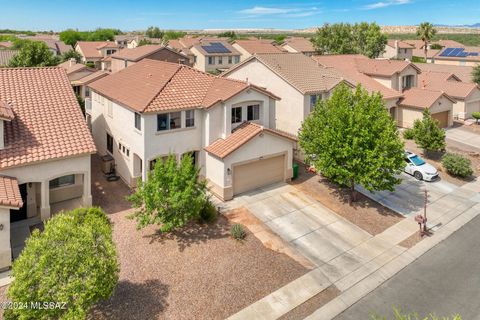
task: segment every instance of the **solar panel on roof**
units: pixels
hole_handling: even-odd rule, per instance
[[[447,56],[452,57],[454,57],[462,51],[463,51],[463,48],[454,48],[454,50]]]
[[[213,42],[208,45],[200,46],[208,53],[230,53],[232,52],[221,43],[217,42]]]
[[[447,56],[455,49],[453,48],[448,48],[446,49],[442,52],[440,56]]]
[[[479,56],[479,53],[477,52],[469,52],[468,54],[471,56]]]

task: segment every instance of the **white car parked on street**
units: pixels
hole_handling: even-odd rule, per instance
[[[405,157],[406,165],[404,171],[409,174],[414,176],[418,180],[433,181],[438,178],[438,172],[436,168],[431,165],[427,163],[419,156],[414,153],[405,150]]]

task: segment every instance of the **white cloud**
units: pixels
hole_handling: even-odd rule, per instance
[[[370,4],[365,6],[364,9],[370,10],[371,9],[377,9],[392,6],[403,5],[408,4],[412,2],[411,0],[388,0],[386,1],[382,1]]]
[[[290,8],[272,7],[254,6],[254,7],[238,11],[241,15],[246,15],[251,18],[261,16],[269,16],[294,17],[305,17],[315,15],[320,13],[320,11],[317,7],[303,8]]]

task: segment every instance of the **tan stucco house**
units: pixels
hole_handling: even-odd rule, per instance
[[[333,88],[344,81],[339,73],[332,69],[322,67],[310,58],[301,53],[275,53],[271,54],[256,54],[222,74],[225,78],[247,81],[264,88],[281,97],[281,100],[277,102],[275,110],[275,128],[296,135],[303,121],[310,113],[313,107],[319,99],[326,99]]]
[[[480,47],[469,47],[464,46],[460,47],[446,47],[441,50],[431,61],[436,64],[450,65],[467,66],[474,67],[480,64]]]
[[[8,68],[0,69],[0,141],[0,226],[0,269],[9,268],[12,255],[16,258],[23,247],[23,242],[30,234],[30,227],[37,225],[62,209],[71,209],[75,207],[91,205],[91,155],[96,149],[65,71],[59,67],[47,68]]]
[[[240,193],[276,182],[288,180],[292,177],[292,150],[296,138],[271,128],[274,121],[273,111],[279,98],[269,91],[245,82],[215,77],[182,64],[144,59],[131,66],[89,85],[93,92],[91,115],[94,140],[100,154],[113,156],[118,173],[129,186],[135,186],[138,179],[147,179],[147,174],[157,160],[173,154],[179,159],[186,154],[192,155],[196,166],[207,180],[212,192],[222,199],[227,200]]]
[[[190,63],[189,58],[185,55],[167,47],[159,45],[146,45],[134,48],[125,48],[110,56],[111,62],[111,72],[117,72],[125,68],[134,64],[143,59],[148,59],[171,62],[173,63],[188,64]]]
[[[119,50],[119,46],[115,42],[107,41],[78,41],[75,46],[75,50],[82,55],[82,63],[93,63],[96,69],[109,69],[109,59],[106,58],[115,53]]]
[[[227,70],[234,65],[240,62],[241,53],[226,41],[220,40],[214,40],[212,41],[204,41],[191,47],[190,50],[194,57],[193,67],[198,70],[205,72],[211,72],[215,73],[221,71]]]
[[[313,56],[316,52],[316,51],[310,39],[302,37],[290,37],[286,38],[281,46],[285,51],[292,53],[302,53],[308,56]]]
[[[408,43],[398,40],[388,40],[383,53],[381,55],[382,58],[391,59],[408,60],[412,60],[414,46]]]
[[[100,78],[108,75],[108,72],[87,67],[87,66],[81,63],[77,63],[74,58],[73,58],[68,61],[66,61],[58,65],[58,66],[63,68],[66,72],[75,93],[77,95],[83,99],[89,98],[89,92],[86,86],[87,84],[96,80]]]
[[[273,40],[251,39],[244,40],[237,40],[232,43],[232,46],[236,49],[241,53],[241,61],[243,61],[255,54],[274,53],[280,53],[285,51],[281,47],[274,45]]]

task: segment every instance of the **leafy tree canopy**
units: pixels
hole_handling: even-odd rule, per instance
[[[433,119],[428,109],[424,109],[423,116],[422,120],[418,119],[414,121],[414,127],[413,125],[415,143],[421,148],[428,152],[434,151],[443,151],[446,147],[445,136],[446,138],[445,131],[439,127],[439,120]]]
[[[23,45],[18,54],[13,57],[9,63],[9,67],[35,67],[52,66],[57,65],[60,61],[59,57],[52,53],[46,44],[42,42],[36,41],[28,41]]]
[[[184,156],[178,165],[175,156],[171,155],[164,161],[160,159],[156,162],[153,170],[148,174],[148,178],[146,182],[139,181],[139,184],[135,193],[128,198],[138,210],[133,216],[137,220],[139,229],[151,224],[157,224],[161,225],[161,231],[167,232],[177,228],[181,228],[189,221],[194,218],[198,218],[202,209],[207,201],[206,190],[206,184],[204,180],[199,180],[199,171],[194,165],[191,156]]]
[[[164,37],[163,39],[167,41],[169,40],[173,40],[181,38],[187,35],[187,33],[182,31],[178,31],[168,30],[170,31],[165,31]]]
[[[35,230],[27,240],[26,245],[18,259],[14,260],[12,272],[14,279],[8,290],[8,297],[14,302],[20,303],[41,302],[66,302],[65,309],[57,308],[44,309],[26,308],[8,309],[4,315],[6,319],[84,319],[92,306],[100,300],[110,298],[118,281],[119,265],[117,259],[116,249],[112,239],[112,230],[110,222],[102,210],[98,208],[83,208],[58,214],[47,221],[43,232]]]
[[[307,162],[312,163],[321,174],[335,182],[351,189],[351,201],[355,199],[355,184],[361,185],[369,191],[384,190],[393,190],[394,186],[400,182],[396,175],[400,173],[404,166],[404,146],[400,138],[394,121],[386,109],[381,95],[377,93],[370,95],[359,86],[353,91],[345,85],[340,85],[328,100],[321,100],[310,115],[305,120],[299,133],[299,143],[305,154]]]
[[[312,39],[313,44],[318,53],[323,54],[362,54],[372,58],[376,58],[382,53],[387,42],[387,36],[381,32],[380,27],[375,23],[371,23],[361,22],[363,23],[350,24],[346,23],[326,24],[317,30],[316,34]]]
[[[474,67],[472,73],[473,81],[478,84],[480,85],[480,65],[478,65]]]
[[[113,41],[115,36],[123,33],[117,29],[99,28],[93,31],[80,31],[72,29],[68,29],[60,32],[60,40],[69,45],[74,46],[79,41]]]
[[[424,43],[424,57],[426,61],[427,59],[428,45],[432,40],[437,32],[437,31],[431,23],[427,22],[422,22],[418,27],[416,33],[417,37],[421,39]]]
[[[148,28],[146,32],[146,36],[150,38],[162,39],[164,36],[165,32],[161,30],[157,27],[154,27],[152,26]]]
[[[221,37],[228,38],[232,41],[236,40],[238,37],[236,33],[234,32],[236,31],[225,31],[227,32],[220,33],[216,36]]]
[[[62,59],[63,61],[67,61],[73,58],[79,64],[82,58],[82,57],[80,53],[72,49],[66,52],[62,55]]]

